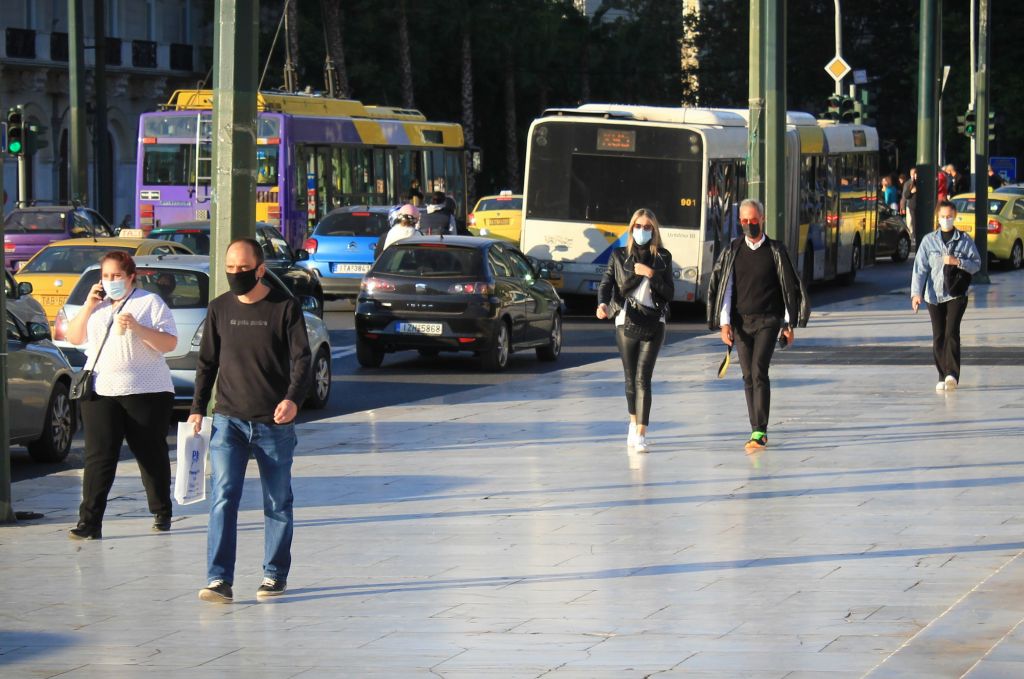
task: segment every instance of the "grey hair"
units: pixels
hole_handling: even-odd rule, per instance
[[[763,204],[759,201],[755,199],[751,198],[746,198],[739,204],[739,209],[746,207],[752,207],[756,209],[760,218],[764,219],[765,211]]]

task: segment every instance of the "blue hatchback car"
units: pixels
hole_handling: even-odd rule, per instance
[[[299,261],[298,265],[310,270],[321,282],[325,299],[355,298],[359,292],[361,279],[375,261],[378,239],[390,229],[388,215],[393,208],[385,206],[346,206],[331,211],[318,223],[302,248],[309,253],[309,260]]]

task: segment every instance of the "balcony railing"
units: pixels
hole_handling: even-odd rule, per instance
[[[31,29],[12,28],[8,27],[5,31],[6,45],[6,56],[14,58],[36,59],[36,31]]]
[[[153,41],[141,40],[132,40],[132,65],[136,67],[145,68],[157,68],[157,43]]]

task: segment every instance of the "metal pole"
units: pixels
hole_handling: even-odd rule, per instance
[[[84,40],[83,36],[84,24],[83,0],[68,0],[69,77],[70,103],[69,158],[71,201],[83,204],[87,202],[88,180],[86,133]]]
[[[975,202],[975,241],[981,260],[981,270],[972,278],[975,283],[990,283],[988,272],[988,193],[987,170],[989,162],[988,119],[989,110],[990,58],[989,25],[990,17],[989,0],[979,0],[978,15],[977,69],[974,93],[974,107],[977,121],[975,132],[976,152],[974,156],[974,173],[976,177]]]
[[[917,142],[917,187],[916,212],[913,218],[916,242],[920,243],[922,238],[934,228],[934,217],[936,197],[937,157],[937,130],[935,125],[938,109],[936,66],[938,61],[936,33],[940,25],[941,0],[920,0],[920,13],[919,48]]]
[[[766,133],[765,138],[765,173],[767,178],[765,196],[767,223],[766,229],[770,237],[782,241],[787,232],[785,195],[787,184],[785,180],[786,122],[787,118],[785,69],[786,63],[786,32],[785,28],[786,0],[765,0],[764,24],[765,28],[763,44],[764,56],[764,76]]]
[[[107,116],[106,69],[105,0],[94,0],[94,26],[95,60],[94,83],[95,92],[94,141],[95,175],[94,180],[96,200],[94,204],[99,212],[113,224],[114,218],[112,200],[112,191],[109,185],[111,160],[109,156],[110,149]]]
[[[835,52],[837,57],[842,57],[842,36],[840,0],[834,0],[835,6]],[[835,95],[842,95],[842,79],[838,77],[835,81]]]
[[[12,500],[10,459],[9,422],[9,412],[7,390],[8,372],[8,344],[6,330],[7,317],[6,306],[6,281],[4,287],[4,292],[0,293],[0,316],[3,320],[5,329],[0,335],[0,523],[11,523],[16,521]],[[6,270],[6,260],[5,253],[0,252],[0,271]],[[3,220],[0,220],[0,241],[3,241],[4,231]]]
[[[29,203],[28,186],[28,168],[25,153],[21,153],[17,158],[18,182],[17,207],[23,207]]]
[[[222,259],[229,244],[238,237],[255,237],[256,168],[256,121],[259,0],[215,0],[214,50],[213,163],[211,218],[212,229],[211,260],[211,296],[228,291]]]
[[[763,200],[765,191],[763,174],[765,165],[764,112],[764,78],[762,57],[763,49],[764,0],[750,0],[749,39],[749,82],[748,86],[749,106],[747,167],[747,189],[748,197],[758,200]]]
[[[976,87],[975,78],[977,67],[977,4],[978,0],[970,0],[969,26],[970,28],[969,36],[970,78],[970,89],[972,100],[976,92]],[[971,181],[971,190],[975,191],[977,187],[977,182],[979,178],[987,183],[987,167],[984,175],[976,175],[972,166]],[[973,135],[970,139],[970,157],[973,161],[977,154],[976,139]]]

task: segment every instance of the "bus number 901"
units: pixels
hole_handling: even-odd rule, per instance
[[[685,207],[694,207],[698,205],[696,199],[690,198],[680,198],[680,206]]]

